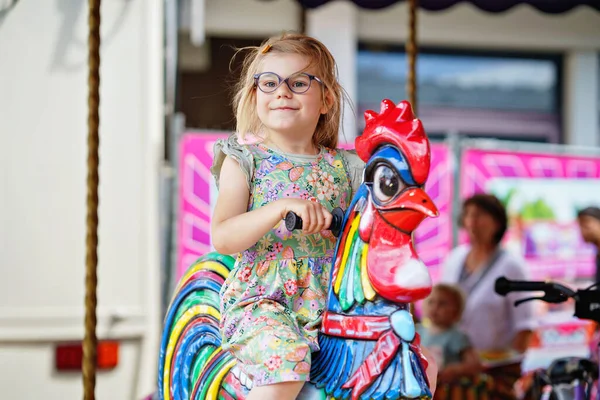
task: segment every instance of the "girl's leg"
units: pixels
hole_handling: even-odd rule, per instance
[[[269,385],[253,387],[250,392],[246,400],[295,400],[305,383],[304,381],[293,381],[291,382],[283,382]]]

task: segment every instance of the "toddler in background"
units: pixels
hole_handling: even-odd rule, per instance
[[[481,362],[467,335],[459,330],[455,325],[460,321],[464,307],[465,299],[461,290],[457,286],[446,284],[438,284],[433,287],[431,294],[425,300],[423,306],[424,321],[416,328],[421,337],[421,346],[428,349],[433,355],[439,368],[438,381],[443,382],[451,382],[464,377],[473,377],[481,371]]]

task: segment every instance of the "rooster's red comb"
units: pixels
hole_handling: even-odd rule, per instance
[[[430,163],[430,152],[429,141],[423,128],[421,121],[415,118],[410,103],[402,100],[397,106],[390,100],[386,99],[381,102],[381,108],[379,114],[369,109],[364,113],[366,125],[362,135],[356,138],[355,147],[358,155],[364,162],[368,161],[376,150],[383,145],[387,144],[397,147],[403,155],[408,163],[415,182],[420,185],[425,183],[429,173]]]

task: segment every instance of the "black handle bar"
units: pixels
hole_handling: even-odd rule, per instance
[[[575,291],[563,285],[553,282],[529,281],[522,281],[510,280],[504,277],[498,277],[495,283],[495,291],[500,295],[505,295],[511,292],[538,291],[542,291],[548,294],[553,294],[551,295],[560,294],[563,298],[573,297],[576,293]]]
[[[495,283],[495,291],[500,295],[505,295],[511,292],[536,291],[545,291],[553,285],[546,282],[532,281],[517,281],[509,280],[504,277],[499,277]]]
[[[586,289],[576,291],[558,283],[554,282],[518,281],[509,280],[504,277],[498,277],[495,283],[495,292],[503,296],[511,292],[537,291],[544,292],[543,297],[533,297],[517,300],[515,306],[530,300],[541,300],[550,303],[561,303],[566,301],[570,298],[575,299],[575,311],[574,315],[578,318],[600,322],[600,287],[592,289],[599,284],[593,285]]]
[[[511,292],[544,291],[544,297],[534,297],[517,301],[515,304],[516,305],[528,300],[538,299],[550,303],[560,303],[565,301],[569,298],[575,296],[576,292],[573,290],[563,285],[553,282],[527,281],[518,281],[506,279],[505,277],[498,277],[495,283],[495,291],[500,295],[505,295]]]
[[[329,229],[335,237],[339,236],[342,226],[344,216],[344,212],[341,208],[337,207],[331,211],[333,217]],[[295,213],[290,211],[286,215],[285,220],[285,224],[286,228],[290,231],[297,229],[302,229],[303,222],[301,218]]]

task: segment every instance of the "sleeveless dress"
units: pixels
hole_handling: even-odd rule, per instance
[[[229,351],[238,359],[240,367],[253,379],[253,385],[258,386],[288,381],[306,381],[310,379],[311,353],[319,350],[317,337],[327,297],[331,265],[336,239],[329,231],[308,235],[298,231],[291,232],[286,229],[284,222],[280,222],[253,246],[237,255],[235,266],[221,290],[221,322],[222,348]],[[260,208],[270,202],[286,197],[307,199],[318,202],[331,211],[335,207],[346,209],[351,200],[354,185],[360,184],[358,177],[362,172],[361,160],[353,154],[346,151],[321,148],[319,155],[305,160],[279,154],[261,144],[241,145],[234,137],[215,143],[215,160],[212,170],[216,180],[223,160],[227,154],[237,160],[247,177],[250,192],[249,211]],[[352,168],[348,167],[348,159],[352,159]]]

